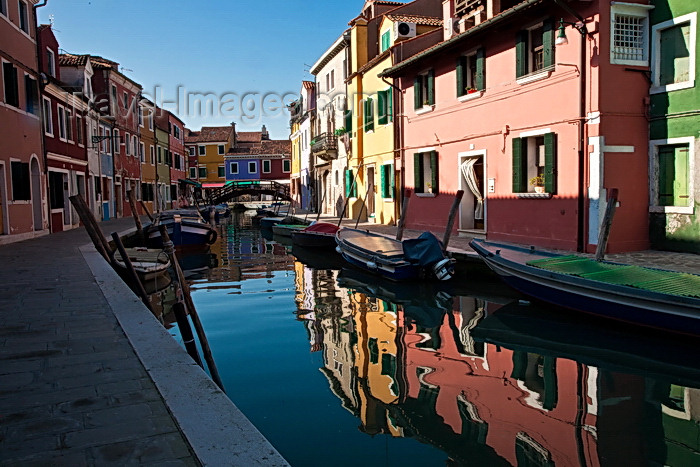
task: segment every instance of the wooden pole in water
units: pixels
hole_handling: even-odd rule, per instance
[[[410,190],[405,190],[403,199],[401,215],[397,229],[396,238],[397,241],[402,241],[403,234],[407,212],[409,204],[411,194]]]
[[[131,278],[135,285],[137,293],[146,307],[151,311],[153,311],[147,294],[143,285],[127,254],[119,236],[115,231],[111,235],[113,240]]]
[[[182,302],[176,302],[173,306],[173,311],[175,315],[180,332],[187,352],[196,363],[203,368],[203,364],[196,346],[195,340],[187,316],[185,306]]]
[[[160,224],[159,228],[163,241],[164,249],[168,255],[182,289],[184,301],[197,333],[204,357],[211,374],[213,381],[218,385],[221,390],[225,392],[225,390],[213,358],[209,344],[201,322],[191,297],[190,291],[177,259],[173,244],[170,240],[166,226]]]
[[[605,251],[607,247],[608,240],[613,219],[616,210],[618,198],[618,188],[610,189],[603,221],[600,228],[597,248],[595,257],[596,261],[601,261],[604,259]]]
[[[140,200],[140,203],[144,211],[149,218],[152,223],[154,219],[154,218],[145,204],[143,200]]]
[[[81,195],[80,194],[69,197],[71,203],[77,212],[97,251],[104,257],[106,261],[111,262],[111,256],[112,250],[99,227],[95,219]]]
[[[447,251],[448,244],[450,239],[454,222],[459,205],[464,194],[464,190],[458,190],[453,201],[450,211],[444,236],[443,243],[443,251]]]
[[[141,222],[138,213],[136,209],[136,204],[135,199],[134,190],[129,190],[128,195],[128,199],[132,213],[133,218],[134,217],[137,233],[143,245],[145,245],[145,238]]]

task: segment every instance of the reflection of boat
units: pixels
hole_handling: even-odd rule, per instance
[[[307,248],[293,243],[291,252],[297,259],[312,269],[321,270],[326,270],[330,269],[339,270],[343,267],[344,261],[342,257],[333,251],[314,249],[316,248]]]
[[[125,248],[125,251],[136,272],[142,281],[149,281],[159,276],[167,275],[170,265],[170,261],[167,254],[161,249],[149,249],[140,247],[134,248]],[[127,268],[121,253],[117,250],[114,255],[114,264],[124,272],[126,272]]]
[[[198,271],[218,267],[218,258],[216,254],[210,253],[202,253],[198,254],[185,254],[178,257],[178,261],[183,271]]]
[[[336,241],[335,236],[339,228],[337,225],[324,222],[317,222],[301,230],[296,231],[291,234],[294,245],[298,245],[304,247],[308,247],[330,249],[335,249],[336,245]]]
[[[574,255],[562,255],[504,244],[487,242],[476,239],[470,242],[471,246],[506,283],[532,297],[561,306],[640,324],[692,333],[700,334],[700,276],[696,275],[594,260]]]
[[[185,245],[204,245],[214,243],[217,237],[217,233],[215,229],[205,222],[199,213],[196,209],[181,210],[176,210],[164,211],[158,214],[153,223],[147,226],[144,231],[149,243],[154,246],[162,247],[162,241],[159,228],[160,225],[165,225],[169,236],[171,240],[176,246]]]
[[[213,206],[205,206],[200,209],[200,213],[205,222],[210,222],[210,214],[213,207],[215,216],[215,222],[230,215],[231,211],[227,203],[223,203]]]
[[[514,302],[499,309],[481,321],[471,333],[475,339],[510,349],[519,350],[573,360],[588,365],[626,373],[638,374],[663,380],[672,380],[677,384],[700,387],[700,361],[698,357],[697,344],[692,338],[641,327],[636,327],[599,318],[575,314],[564,315],[544,306],[524,306]]]
[[[443,280],[451,278],[454,270],[452,261],[446,258],[442,250],[441,244],[433,234],[426,232],[416,239],[409,239],[402,242],[378,234],[351,228],[341,228],[336,234],[337,249],[349,263],[392,280],[408,280],[422,278],[437,278]]]

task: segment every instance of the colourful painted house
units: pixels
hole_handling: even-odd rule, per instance
[[[383,73],[403,91],[402,146],[403,185],[414,193],[406,219],[407,227],[442,232],[456,191],[464,190],[460,216],[453,233],[484,235],[489,239],[580,251],[594,252],[611,188],[619,189],[618,207],[608,245],[609,253],[648,249],[647,129],[645,103],[649,92],[645,74],[649,61],[646,34],[650,5],[645,1],[629,3],[581,2],[571,6],[558,2],[487,0],[476,2],[446,2],[443,12],[444,36],[439,44],[398,63]]]
[[[698,131],[700,127],[700,93],[698,89],[700,81],[700,49],[697,44],[700,30],[698,24],[698,3],[691,0],[668,0],[653,2],[655,8],[650,12],[650,55],[651,77],[650,100],[649,186],[650,239],[654,248],[700,253],[700,135]]]
[[[274,181],[287,186],[290,182],[292,149],[290,140],[272,140],[264,124],[260,132],[237,132],[234,144],[228,151],[225,157],[225,172],[227,181],[246,181],[267,180]]]
[[[224,160],[226,154],[234,143],[235,139],[235,125],[233,122],[230,126],[210,127],[203,127],[198,131],[189,130],[185,140],[190,160],[189,178],[198,181],[206,189],[221,188],[226,182],[225,164]],[[192,161],[196,162],[192,166]]]
[[[155,104],[146,98],[142,98],[140,102],[139,115],[140,146],[139,151],[141,158],[141,181],[140,198],[144,203],[150,212],[154,212],[156,208],[155,200],[157,183],[156,179],[157,159],[157,147],[155,131]]]

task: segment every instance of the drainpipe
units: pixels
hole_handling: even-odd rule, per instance
[[[45,145],[45,135],[44,124],[45,118],[43,108],[43,80],[41,74],[41,64],[40,43],[38,35],[38,22],[37,9],[46,5],[49,0],[43,0],[42,3],[32,6],[33,14],[36,45],[35,49],[37,64],[37,81],[38,101],[40,124],[40,145],[43,158],[45,181],[45,186],[47,197],[47,205],[51,202],[48,200],[49,188],[48,165],[48,157]],[[42,214],[46,214],[49,232],[51,231],[51,219],[50,208],[48,214],[42,208]]]

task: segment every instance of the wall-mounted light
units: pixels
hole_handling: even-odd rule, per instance
[[[573,26],[582,36],[586,36],[588,33],[587,29],[585,25],[582,21],[576,22],[567,22],[562,19],[560,21],[560,25],[558,29],[558,33],[555,41],[555,45],[568,45],[568,40],[565,31],[565,26],[568,25]]]

